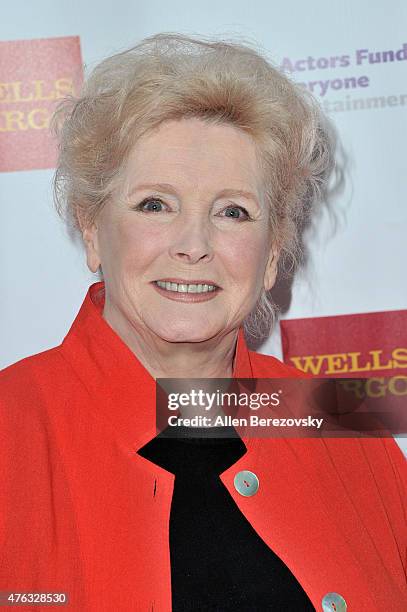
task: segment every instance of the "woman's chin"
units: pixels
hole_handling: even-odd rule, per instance
[[[211,325],[205,328],[201,326],[189,326],[184,324],[179,326],[173,324],[164,329],[160,328],[154,330],[159,337],[168,342],[178,343],[185,342],[196,343],[208,340],[216,336],[216,330]]]

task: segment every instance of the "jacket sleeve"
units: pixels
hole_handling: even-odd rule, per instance
[[[17,363],[0,372],[0,591],[27,592],[69,592],[76,597],[79,587],[76,573],[78,548],[74,536],[61,542],[61,534],[67,532],[71,499],[64,472],[64,467],[44,398],[44,389],[38,374],[37,360],[31,358]],[[53,370],[49,370],[47,379],[53,381]],[[25,605],[24,610],[32,609]],[[68,510],[61,513],[61,508]]]
[[[398,503],[401,510],[399,521],[395,520],[394,528],[399,527],[396,536],[398,540],[399,548],[402,559],[405,574],[407,579],[407,464],[405,456],[393,438],[383,439],[386,454],[392,470],[394,474],[394,479],[399,496]]]
[[[47,429],[45,421],[40,415],[38,400],[30,387],[30,377],[24,375],[21,369],[14,368],[8,373],[0,377],[0,552],[0,589],[4,591],[30,589],[42,586],[36,584],[35,577],[36,572],[41,573],[40,563],[47,557],[51,543],[49,530],[52,524],[46,515],[51,499],[50,461],[48,456]]]

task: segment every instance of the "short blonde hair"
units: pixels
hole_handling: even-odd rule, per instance
[[[55,112],[53,126],[59,140],[59,159],[54,178],[54,199],[57,211],[74,231],[80,231],[80,218],[85,225],[92,223],[103,205],[116,193],[120,183],[120,172],[139,137],[166,121],[192,117],[211,122],[231,124],[252,136],[258,147],[273,240],[280,253],[279,265],[295,264],[301,257],[299,234],[315,203],[320,200],[322,191],[333,162],[325,118],[311,94],[288,78],[246,40],[215,40],[204,37],[196,38],[176,33],[160,33],[144,39],[136,46],[107,58],[94,68],[84,84],[79,96],[64,99]],[[275,310],[270,296],[262,294],[246,326],[246,332],[257,337],[270,331]]]

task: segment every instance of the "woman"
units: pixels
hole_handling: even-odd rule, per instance
[[[3,510],[0,582],[1,591],[66,593],[72,610],[178,611],[183,610],[406,610],[403,498],[401,480],[405,471],[402,454],[393,440],[258,439],[241,437],[228,427],[221,439],[155,436],[156,378],[266,378],[303,376],[274,358],[248,350],[244,332],[262,333],[271,326],[273,308],[269,293],[276,279],[277,265],[299,257],[299,231],[318,196],[331,167],[329,142],[316,103],[248,46],[162,33],[102,62],[89,77],[78,100],[70,100],[60,109],[60,156],[55,181],[58,209],[83,237],[89,270],[103,273],[103,280],[92,285],[62,345],[22,360],[1,373],[3,478],[1,506]]]

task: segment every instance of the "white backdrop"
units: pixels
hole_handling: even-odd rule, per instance
[[[327,216],[310,243],[312,257],[306,269],[296,278],[291,306],[284,316],[288,318],[405,309],[407,300],[406,265],[407,192],[405,143],[407,138],[407,3],[403,0],[391,0],[378,6],[367,0],[343,0],[339,3],[328,3],[324,0],[274,2],[270,1],[225,0],[192,3],[186,0],[136,2],[131,0],[97,1],[36,0],[32,3],[16,0],[1,5],[0,40],[5,41],[79,35],[84,63],[89,70],[105,56],[133,45],[145,36],[161,31],[177,31],[188,34],[225,35],[241,34],[258,41],[276,63],[302,68],[292,73],[299,82],[308,84],[326,107],[340,134],[347,157],[346,188],[335,204],[341,222],[332,236]],[[86,268],[82,251],[71,242],[52,207],[51,184],[52,170],[0,173],[0,301],[1,367],[60,343],[79,308],[89,284],[97,280]],[[259,350],[282,357],[278,330]],[[398,51],[398,59],[380,55],[380,63],[370,63],[363,49],[371,52]],[[353,80],[357,87],[344,89],[345,79]]]

